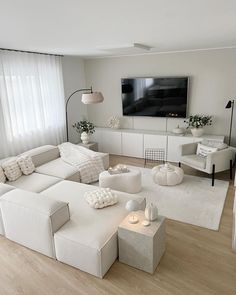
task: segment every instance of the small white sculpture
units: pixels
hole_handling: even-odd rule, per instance
[[[108,126],[109,127],[113,129],[119,129],[120,127],[120,119],[116,116],[111,116],[108,120],[107,124]]]
[[[151,203],[147,205],[145,209],[145,216],[148,221],[153,221],[157,219],[158,215],[158,210],[156,206],[152,203]]]

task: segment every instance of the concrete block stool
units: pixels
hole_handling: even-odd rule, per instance
[[[129,172],[126,173],[116,174],[111,175],[108,171],[103,171],[99,176],[99,186],[103,188],[111,188],[111,189],[129,193],[136,193],[140,192],[142,187],[141,184],[141,173],[139,170],[129,169]]]

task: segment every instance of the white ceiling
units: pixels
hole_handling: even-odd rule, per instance
[[[4,0],[0,0],[0,48],[7,48],[81,56],[97,56],[114,55],[114,50],[110,53],[100,49],[106,47],[121,47],[135,43],[140,43],[153,47],[150,52],[163,52],[215,48],[232,47],[236,46],[236,0],[105,0]],[[115,54],[123,54],[118,49]]]

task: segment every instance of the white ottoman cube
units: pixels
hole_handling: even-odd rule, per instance
[[[167,163],[163,165],[156,166],[152,169],[152,173],[153,181],[158,184],[160,185],[164,185],[171,186],[176,185],[182,182],[184,174],[183,169],[180,168],[172,165],[168,163]]]
[[[50,257],[56,258],[54,242],[54,235],[60,227],[64,225],[70,218],[68,203],[67,203],[52,199],[43,195],[18,189],[13,189],[2,196],[0,204],[6,239],[7,238],[11,240]]]
[[[126,173],[116,174],[111,175],[108,171],[103,171],[99,176],[99,186],[105,188],[111,188],[111,189],[129,193],[136,193],[140,192],[142,187],[141,184],[141,173],[139,170],[129,169],[129,172]]]

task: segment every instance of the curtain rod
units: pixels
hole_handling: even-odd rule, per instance
[[[59,56],[63,57],[65,55],[54,54],[46,53],[36,52],[30,51],[20,50],[12,49],[4,48],[0,48],[0,50],[12,51],[16,52],[20,52],[34,54],[48,55]]]

